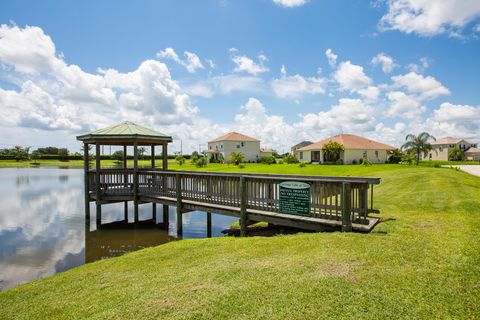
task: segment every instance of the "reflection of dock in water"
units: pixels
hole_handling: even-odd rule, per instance
[[[124,254],[145,248],[160,245],[177,239],[168,235],[168,231],[164,230],[163,224],[157,224],[152,220],[138,221],[137,224],[124,221],[118,221],[102,224],[99,229],[93,231],[89,231],[89,224],[86,225],[85,254],[85,262],[87,263],[96,261],[102,259],[119,256]]]

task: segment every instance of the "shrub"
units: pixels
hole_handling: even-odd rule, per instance
[[[244,154],[241,152],[232,152],[230,156],[230,159],[233,164],[238,165],[246,161]]]
[[[198,152],[197,151],[193,151],[195,152],[192,152],[190,159],[191,160],[191,164],[196,164],[196,162],[200,157]]]
[[[284,158],[285,159],[283,159],[285,163],[290,164],[298,163],[299,161],[295,156],[291,154],[287,154]]]
[[[242,163],[241,163],[237,166],[241,169],[245,168],[245,165]]]
[[[366,166],[370,166],[372,165],[370,161],[369,160],[365,158],[362,163],[362,165],[368,167]]]
[[[342,159],[337,159],[335,162],[336,165],[343,165],[344,163]]]
[[[284,162],[281,158],[278,162],[278,164],[284,164]]]
[[[260,160],[261,163],[264,163],[269,165],[277,163],[276,162],[276,161],[275,157],[271,156],[262,156]]]
[[[402,160],[403,155],[404,155],[402,151],[398,149],[396,149],[392,151],[391,150],[391,154],[387,161],[387,163],[393,164],[397,164],[401,162]]]
[[[175,159],[178,164],[178,165],[182,166],[185,162],[186,161],[184,156],[182,154],[178,154]]]
[[[449,153],[448,156],[449,160],[454,161],[459,161],[464,160],[465,156],[464,152],[458,147],[454,147]]]
[[[354,159],[352,162],[353,165],[356,165],[357,163],[358,162]]]
[[[306,163],[304,162],[300,162],[299,165],[299,167],[306,167]]]
[[[207,161],[206,157],[199,157],[196,161],[195,163],[196,167],[201,168],[206,166],[207,165]]]

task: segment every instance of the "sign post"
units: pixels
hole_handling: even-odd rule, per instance
[[[310,186],[308,183],[297,181],[285,181],[280,183],[279,188],[280,202],[279,200],[280,208],[280,212],[288,214],[307,216],[311,215],[310,214]]]

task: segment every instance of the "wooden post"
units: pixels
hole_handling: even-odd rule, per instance
[[[369,187],[367,183],[361,185],[359,189],[359,219],[361,223],[363,223],[367,222],[368,199],[368,191]]]
[[[183,226],[182,207],[182,203],[181,182],[181,178],[180,174],[176,174],[176,198],[177,196],[176,204],[177,224],[177,236],[182,236],[183,230]]]
[[[165,230],[168,230],[169,226],[169,206],[164,204],[163,207],[163,226]]]
[[[371,193],[370,202],[371,210],[373,210],[374,206],[373,198],[374,192],[374,186],[375,185],[371,184]]]
[[[126,170],[127,168],[127,147],[125,144],[123,147],[123,169]],[[128,201],[124,201],[124,219],[128,224]],[[128,188],[128,174],[125,174],[124,177],[124,188]]]
[[[125,144],[123,147],[124,158],[123,159],[123,169],[127,169],[127,147]]]
[[[88,143],[84,143],[84,188],[85,210],[85,215],[86,221],[90,221],[90,199],[89,192],[90,194],[89,185],[89,173],[88,175],[89,167],[89,156],[88,147],[89,147]]]
[[[168,158],[167,143],[166,143],[162,145],[162,159],[163,161],[162,166],[162,170],[168,170]]]
[[[342,232],[348,232],[352,231],[351,210],[351,184],[348,182],[343,182],[342,187]]]
[[[157,216],[156,215],[157,210],[156,203],[152,202],[152,219],[156,225]]]
[[[155,167],[155,147],[153,144],[151,147],[151,168],[154,169]]]
[[[240,180],[240,235],[241,237],[245,237],[246,235],[247,219],[247,194],[245,177],[241,175]]]
[[[134,205],[134,219],[135,223],[138,223],[139,219],[138,196],[138,143],[134,141],[134,179],[133,183]]]
[[[101,224],[101,208],[100,199],[101,195],[100,182],[100,174],[101,164],[100,145],[97,141],[95,145],[96,147],[96,152],[95,161],[96,159],[95,175],[96,207],[96,219],[97,225]]]
[[[210,212],[207,212],[207,237],[210,238],[212,237],[212,217]]]

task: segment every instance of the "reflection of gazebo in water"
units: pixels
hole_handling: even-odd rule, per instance
[[[155,146],[162,146],[162,170],[168,170],[168,153],[167,149],[168,143],[172,142],[172,137],[128,121],[119,124],[77,136],[77,140],[84,142],[84,160],[89,158],[88,150],[90,145],[95,145],[95,176],[94,181],[89,181],[89,161],[84,161],[85,177],[85,207],[87,220],[90,218],[89,202],[90,200],[90,190],[89,185],[101,186],[95,189],[96,209],[97,222],[100,226],[101,218],[101,207],[102,203],[101,199],[102,185],[108,186],[112,187],[112,181],[101,181],[100,171],[101,167],[101,146],[123,146],[123,169],[127,171],[128,147],[133,147],[133,181],[130,181],[126,173],[117,181],[117,188],[122,187],[126,189],[133,189],[133,195],[132,199],[134,203],[134,212],[135,222],[138,222],[138,186],[138,175],[139,167],[138,162],[139,158],[139,154],[138,150],[140,146],[150,146],[151,150],[150,163],[152,169],[156,168],[155,161]],[[163,205],[163,221],[168,223],[168,206]],[[125,218],[128,222],[128,203],[123,196]],[[156,220],[156,203],[152,203],[153,220]],[[109,204],[116,201],[108,201]]]
[[[168,235],[168,231],[159,230],[159,226],[153,221],[142,221],[136,224],[129,223],[126,221],[119,221],[103,224],[100,229],[89,231],[90,222],[86,221],[85,246],[85,262],[87,263],[96,261],[101,259],[113,257],[148,247],[160,245],[175,240],[175,238]]]

